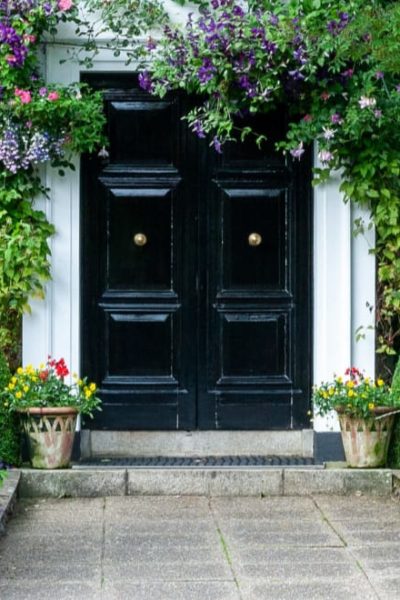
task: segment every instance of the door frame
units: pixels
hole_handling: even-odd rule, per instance
[[[365,236],[352,237],[352,224],[355,218],[368,219],[368,211],[343,203],[340,191],[340,174],[336,173],[326,184],[315,187],[313,191],[313,326],[312,331],[313,349],[313,384],[324,380],[354,364],[373,374],[375,362],[374,315],[367,307],[375,302],[375,257],[368,252],[374,245],[374,230],[367,232]],[[57,233],[50,241],[52,272],[53,279],[47,286],[45,301],[31,300],[32,313],[25,315],[23,325],[23,363],[40,364],[48,354],[64,357],[72,371],[78,372],[80,367],[80,249],[79,241],[80,207],[80,168],[78,157],[73,161],[77,170],[60,177],[55,169],[47,168],[44,177],[45,183],[51,190],[50,198],[38,199],[36,204],[56,227]],[[80,73],[86,71],[80,64],[70,61],[70,48],[50,44],[47,51],[46,81],[67,84],[80,79]],[[114,58],[111,51],[101,50],[94,60],[93,71],[127,71],[123,57]],[[315,418],[314,429],[320,431],[338,430],[338,423],[328,418]],[[366,337],[355,343],[355,333],[360,324],[366,327]],[[73,30],[64,33],[63,40],[74,42]],[[314,151],[314,165],[318,166],[317,147]]]

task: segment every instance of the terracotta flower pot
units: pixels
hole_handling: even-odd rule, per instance
[[[30,408],[20,412],[25,432],[27,435],[30,461],[33,468],[46,469],[55,469],[68,467],[70,463],[78,413],[76,409],[68,407],[58,407],[54,408]]]
[[[353,417],[337,410],[339,418],[343,444],[347,463],[350,467],[363,468],[370,468],[384,466],[386,463],[389,444],[395,416],[393,413],[394,409],[390,407],[379,407],[374,410],[374,416],[367,418],[361,418]]]

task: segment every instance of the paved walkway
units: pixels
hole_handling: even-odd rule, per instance
[[[135,497],[20,501],[15,515],[8,524],[6,535],[0,539],[0,596],[1,600],[239,600],[311,600],[400,599],[400,502],[389,498],[316,496],[312,498],[277,497],[263,498]]]

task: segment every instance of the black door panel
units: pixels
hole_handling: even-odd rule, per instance
[[[258,128],[267,130],[271,141],[262,153],[250,141],[226,147],[222,156],[189,132],[182,118],[189,103],[182,95],[160,101],[139,90],[134,75],[108,74],[89,74],[84,77],[95,87],[104,90],[110,142],[110,159],[106,165],[96,158],[82,160],[82,371],[99,383],[104,410],[85,426],[108,429],[267,429],[298,428],[306,425],[310,388],[310,324],[311,220],[310,167],[308,160],[292,165],[274,151],[272,142],[285,128],[284,112],[256,120]]]

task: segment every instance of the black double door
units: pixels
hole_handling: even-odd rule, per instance
[[[138,88],[135,77],[108,74],[87,76],[92,86],[104,89],[110,144],[108,161],[98,157],[82,160],[82,271],[82,372],[98,382],[104,410],[86,425],[96,429],[152,430],[201,429],[296,429],[307,425],[310,376],[310,183],[308,159],[294,165],[273,151],[273,142],[285,128],[283,112],[258,121],[256,127],[267,132],[271,143],[260,153],[252,142],[229,145],[221,155],[191,133],[181,118],[187,108],[187,98],[176,96],[162,100],[151,97]]]

